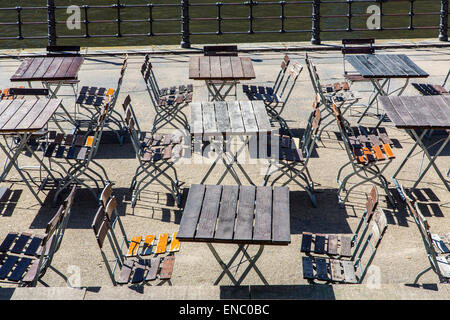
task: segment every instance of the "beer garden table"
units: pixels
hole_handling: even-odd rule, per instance
[[[411,190],[415,189],[430,168],[433,167],[445,186],[450,192],[450,185],[437,166],[435,162],[450,140],[450,96],[413,96],[391,97],[378,97],[387,115],[396,127],[403,129],[416,141],[392,177],[396,186],[399,187],[396,177],[409,159],[412,157],[414,150],[418,147],[423,150],[424,156],[429,160],[428,164],[424,169],[420,171],[417,180],[412,184]],[[425,145],[424,138],[429,130],[440,130],[446,130],[447,137],[439,140],[440,146],[432,156],[428,150],[437,143],[427,146]]]
[[[19,174],[30,190],[41,205],[44,203],[42,202],[25,176],[23,172],[24,167],[19,167],[17,161],[20,154],[26,149],[39,163],[39,166],[45,169],[49,176],[55,179],[51,171],[35,153],[29,144],[31,138],[39,132],[43,132],[47,124],[61,104],[61,99],[16,99],[12,100],[0,100],[0,134],[3,138],[0,142],[0,147],[5,154],[7,158],[2,174],[0,177],[0,181],[4,181],[13,166],[16,168]],[[8,138],[11,138],[10,145],[8,145]]]
[[[232,89],[236,90],[237,83],[241,80],[250,80],[256,78],[251,59],[247,57],[221,56],[195,56],[190,58],[189,71],[189,78],[195,80],[204,80],[208,89],[208,93],[212,96],[211,101],[223,101],[228,96]]]

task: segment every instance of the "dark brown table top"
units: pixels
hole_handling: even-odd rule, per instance
[[[347,55],[345,58],[356,70],[359,73],[365,78],[418,78],[427,77],[430,75],[416,65],[413,61],[403,54],[358,54],[356,55]]]
[[[84,60],[84,57],[74,56],[67,56],[63,57],[45,57],[27,58],[23,61],[14,74],[10,79],[12,81],[39,81],[62,80],[77,80],[79,70]]]
[[[0,100],[0,133],[12,133],[31,132],[38,131],[44,128],[47,123],[60,105],[62,100],[60,99],[16,99],[12,100]]]
[[[378,97],[386,113],[395,126],[399,128],[412,129],[450,129],[450,96],[438,95],[433,96],[382,96]]]
[[[189,73],[189,78],[196,80],[246,80],[255,79],[255,74],[251,59],[247,57],[219,56],[195,56],[190,58]]]
[[[286,245],[290,243],[290,226],[289,191],[288,187],[252,186],[237,186],[203,185],[191,185],[177,235],[178,239],[184,241],[196,241],[216,243],[257,244],[272,245]]]

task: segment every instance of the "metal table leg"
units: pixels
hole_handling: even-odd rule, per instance
[[[418,177],[411,188],[411,190],[414,190],[423,178],[428,170],[433,167],[440,178],[448,190],[450,191],[450,186],[446,179],[440,171],[435,162],[438,157],[442,151],[450,141],[450,131],[448,134],[447,138],[444,139],[441,145],[434,156],[431,156],[428,151],[426,146],[424,145],[423,140],[429,130],[424,130],[419,136],[415,130],[407,130],[408,134],[410,134],[416,141],[398,168],[395,172],[392,178],[393,182],[399,188],[399,184],[396,177],[405,164],[410,159],[413,152],[418,145],[422,150],[429,161],[428,165],[420,172]]]
[[[208,242],[207,245],[210,250],[223,270],[222,272],[216,280],[214,285],[217,285],[221,280],[226,273],[234,285],[240,285],[245,278],[248,274],[251,269],[255,270],[259,277],[266,286],[268,283],[257,266],[256,265],[257,260],[259,259],[265,246],[261,244],[256,254],[252,257],[248,254],[247,249],[245,244],[239,244],[237,249],[227,264],[223,261],[212,244]],[[243,272],[238,279],[231,273],[230,268],[238,256],[241,251],[249,263],[249,264]]]

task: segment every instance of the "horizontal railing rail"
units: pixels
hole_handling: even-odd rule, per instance
[[[310,34],[312,44],[321,44],[321,36],[326,35],[328,39],[341,39],[345,34],[371,32],[374,38],[386,31],[411,31],[410,37],[417,37],[415,31],[424,30],[436,30],[436,35],[440,41],[448,41],[448,0],[326,0],[292,1],[237,1],[201,2],[206,0],[180,0],[180,2],[162,3],[149,2],[133,4],[123,3],[119,0],[111,0],[110,4],[89,5],[85,4],[67,6],[55,5],[55,0],[47,0],[46,5],[6,7],[0,9],[0,40],[14,40],[47,39],[49,45],[56,45],[57,39],[115,38],[128,37],[181,37],[181,46],[188,49],[191,44],[191,37],[237,35],[249,35],[279,34],[276,39],[283,41],[282,34]],[[96,26],[101,25],[101,30]]]

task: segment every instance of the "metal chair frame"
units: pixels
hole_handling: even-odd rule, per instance
[[[145,60],[141,68],[142,75],[146,84],[146,88],[150,96],[155,111],[155,115],[151,132],[154,133],[167,124],[175,125],[172,122],[176,122],[184,128],[189,129],[189,122],[186,116],[182,111],[188,104],[184,99],[180,104],[175,98],[170,105],[160,105],[161,98],[159,86],[148,55],[146,55]]]
[[[157,161],[144,161],[143,155],[147,146],[143,140],[145,136],[143,132],[134,124],[137,124],[137,120],[131,104],[131,99],[127,97],[123,106],[126,116],[125,118],[126,126],[129,132],[133,147],[135,151],[139,164],[132,179],[130,190],[132,193],[132,207],[135,206],[141,192],[143,190],[149,185],[154,182],[158,182],[162,186],[169,191],[179,205],[181,202],[181,196],[177,173],[173,162],[169,159],[161,159]],[[170,187],[159,178],[164,176],[170,184]],[[173,171],[173,178],[165,172],[169,170],[169,169]]]
[[[441,283],[450,283],[450,277],[443,274],[439,266],[439,265],[444,263],[449,264],[450,262],[450,254],[444,255],[439,255],[435,247],[428,222],[421,212],[419,207],[417,201],[409,196],[404,190],[403,186],[399,186],[397,189],[402,199],[406,204],[407,207],[417,226],[422,238],[426,251],[430,266],[419,272],[416,276],[413,283],[417,284],[421,276],[427,272],[431,270],[436,273]]]
[[[340,134],[348,157],[349,161],[339,168],[337,176],[337,182],[339,186],[337,193],[340,206],[343,207],[343,206],[352,190],[357,187],[367,182],[371,182],[383,188],[391,204],[395,206],[395,202],[390,194],[387,181],[383,174],[392,161],[392,159],[386,159],[383,161],[385,165],[379,166],[377,161],[361,164],[357,162],[354,156],[352,147],[349,140],[348,132],[352,132],[352,129],[348,123],[339,112],[339,108],[335,107],[336,111],[336,117]],[[358,177],[363,180],[346,189],[347,183],[352,176]],[[341,176],[343,169],[351,164],[352,172],[348,174],[341,180]],[[344,198],[341,197],[341,191],[346,193]]]

